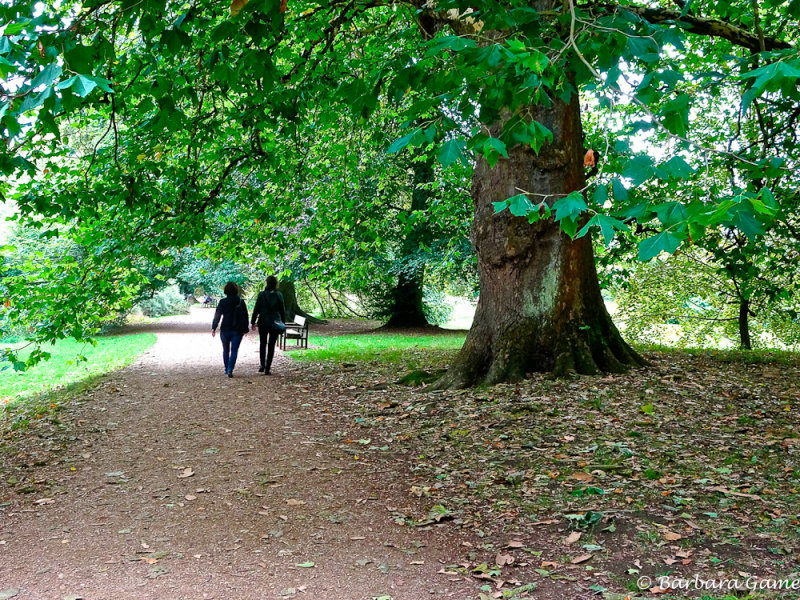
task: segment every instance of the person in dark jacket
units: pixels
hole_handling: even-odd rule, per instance
[[[240,297],[238,284],[229,281],[224,288],[225,297],[218,303],[212,324],[212,337],[215,336],[218,324],[220,328],[220,337],[223,347],[223,360],[225,371],[228,377],[232,378],[237,359],[239,347],[246,331],[247,316],[247,308],[244,300]],[[244,310],[244,331],[236,330],[235,315],[237,310]]]
[[[259,371],[267,375],[271,374],[270,370],[274,355],[275,345],[279,336],[286,329],[281,327],[286,321],[284,301],[281,291],[277,291],[278,282],[276,277],[270,275],[266,281],[266,288],[259,294],[254,307],[251,319],[251,329],[258,325],[260,353],[260,366]]]

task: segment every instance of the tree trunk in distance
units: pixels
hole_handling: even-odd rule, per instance
[[[286,279],[281,279],[278,286],[278,290],[283,294],[286,317],[291,322],[297,314],[305,318],[309,323],[318,324],[324,324],[328,321],[317,318],[307,313],[299,307],[297,302],[295,285],[293,281]]]
[[[473,324],[464,345],[445,376],[437,383],[437,387],[461,387],[518,380],[531,372],[551,372],[558,376],[573,373],[623,372],[630,366],[641,366],[646,362],[623,340],[608,313],[601,295],[590,235],[572,241],[551,218],[532,224],[525,218],[512,216],[508,210],[496,214],[493,204],[525,191],[535,205],[543,199],[549,204],[585,185],[579,97],[574,93],[569,104],[557,99],[549,106],[529,106],[530,115],[553,132],[554,142],[544,144],[538,155],[528,146],[515,146],[491,170],[483,157],[478,158],[472,181],[474,216],[471,234],[478,258],[480,295]],[[502,123],[498,123],[490,130],[493,136],[499,136]]]
[[[738,324],[740,339],[740,348],[746,350],[750,350],[752,349],[749,325],[749,317],[750,311],[749,304],[749,300],[740,297]]]
[[[391,304],[390,317],[384,328],[417,328],[429,326],[424,311],[423,299],[424,293],[423,289],[425,268],[425,264],[410,261],[399,275],[398,280],[390,295]],[[409,216],[417,211],[424,212],[428,209],[429,190],[422,186],[431,182],[434,174],[433,162],[434,158],[431,156],[422,161],[414,163],[412,201]],[[422,244],[427,243],[430,236],[430,228],[426,218],[415,220],[410,231],[406,234],[401,246],[401,260],[410,258],[417,252]]]

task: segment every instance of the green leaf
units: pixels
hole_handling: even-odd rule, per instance
[[[581,193],[576,190],[568,195],[557,200],[551,207],[555,214],[555,220],[560,221],[566,219],[571,219],[576,220],[583,212],[587,210],[587,205]]]
[[[671,254],[675,252],[680,245],[682,239],[673,233],[668,231],[663,232],[639,242],[639,260],[643,261],[647,261],[659,255],[662,251]]]
[[[37,94],[28,94],[19,109],[19,113],[25,113],[40,106],[49,98],[53,95],[53,87],[49,87]]]
[[[408,134],[397,140],[389,146],[387,150],[387,154],[391,154],[399,152],[402,149],[409,145],[409,144],[413,138],[421,129],[417,128],[412,131]]]
[[[483,144],[483,153],[490,167],[493,168],[501,156],[508,158],[508,155],[506,145],[498,138],[491,137]]]
[[[6,54],[12,51],[12,47],[10,41],[4,35],[0,37],[0,55]]]
[[[674,201],[660,204],[653,208],[662,224],[668,227],[686,221],[688,217],[688,213],[684,205],[679,202]]]
[[[654,175],[655,171],[653,167],[653,159],[648,155],[639,155],[626,162],[622,175],[627,178],[631,179],[633,187],[640,185],[649,179]]]
[[[674,156],[668,161],[658,167],[657,172],[659,178],[664,180],[673,179],[687,180],[688,179],[695,174],[695,170],[682,158],[678,156]]]
[[[756,237],[765,233],[764,229],[756,218],[751,214],[742,208],[737,213],[733,220],[733,225],[739,229],[751,240],[755,239]]]
[[[577,234],[577,237],[582,237],[594,226],[598,226],[604,238],[607,247],[613,239],[616,231],[628,231],[629,227],[621,221],[610,216],[598,213],[591,218]]]
[[[511,213],[515,216],[522,217],[527,216],[529,212],[534,209],[533,203],[523,193],[510,198],[506,201]]]
[[[529,129],[531,136],[531,140],[530,144],[535,153],[538,154],[542,146],[546,142],[553,142],[553,132],[539,122],[534,120],[529,125]]]
[[[458,161],[464,159],[464,152],[467,145],[464,140],[456,139],[452,139],[443,144],[437,156],[438,161],[446,168]]]
[[[455,52],[460,52],[467,48],[476,48],[476,42],[470,38],[455,36],[446,36],[441,38],[437,38],[428,43],[429,49],[426,54],[426,57],[434,56],[445,50],[449,50]]]
[[[31,83],[31,87],[34,89],[42,85],[49,86],[61,75],[62,67],[55,63],[53,63],[48,65],[34,77]]]
[[[660,57],[660,49],[658,44],[651,37],[629,37],[627,41],[628,50],[636,57],[649,65],[658,61]]]
[[[603,208],[608,200],[608,187],[605,185],[598,185],[595,189],[593,193],[592,202],[599,208]]]
[[[672,133],[679,136],[685,136],[688,128],[689,111],[691,100],[687,94],[680,94],[679,96],[667,102],[659,113],[662,118],[662,123],[667,130]]]
[[[80,97],[85,97],[97,87],[99,87],[106,92],[113,93],[109,85],[109,81],[103,78],[83,75],[76,75],[58,84],[56,89],[61,90],[70,88],[74,93]]]
[[[615,178],[612,181],[612,189],[613,195],[615,200],[620,203],[624,203],[628,202],[629,196],[628,190],[619,179]]]

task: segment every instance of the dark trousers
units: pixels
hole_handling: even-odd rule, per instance
[[[266,372],[270,370],[274,355],[275,346],[279,336],[278,332],[273,332],[269,326],[263,326],[259,325],[258,329],[259,333],[259,345],[260,365],[265,368]]]
[[[233,330],[220,330],[220,337],[223,347],[223,361],[226,373],[232,373],[234,369],[237,359],[239,347],[244,335]]]

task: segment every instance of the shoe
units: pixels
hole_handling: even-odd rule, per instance
[[[232,372],[228,372],[227,376],[229,377],[227,378],[233,378],[233,376]]]
[[[271,372],[269,370],[265,370],[264,373],[264,375],[271,375]]]
[[[265,371],[265,367],[263,366],[261,366],[258,371],[260,373],[266,372]]]

